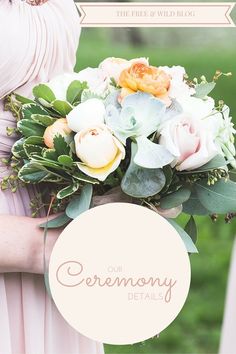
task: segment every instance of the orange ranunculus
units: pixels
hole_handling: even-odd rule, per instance
[[[122,99],[129,94],[134,92],[141,91],[151,94],[159,98],[167,99],[168,95],[168,92],[170,84],[171,77],[162,70],[156,67],[147,65],[143,63],[133,63],[129,68],[122,71],[120,75],[118,83],[122,89],[120,98]]]

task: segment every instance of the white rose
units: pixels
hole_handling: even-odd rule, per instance
[[[219,154],[223,155],[232,166],[234,168],[236,168],[236,163],[235,158],[236,152],[234,143],[235,139],[236,129],[235,131],[234,125],[230,116],[230,111],[228,106],[224,105],[222,112],[214,111],[212,115],[205,119],[206,129],[212,132],[217,147],[219,152]]]
[[[104,123],[104,119],[106,111],[103,103],[102,100],[95,98],[91,98],[75,107],[67,116],[67,120],[69,128],[73,131],[75,132],[79,132],[80,130],[85,129],[91,126]]]
[[[162,126],[160,133],[161,135],[159,143],[164,146],[175,156],[175,160],[173,164],[178,171],[187,170],[192,170],[196,169],[210,161],[215,156],[218,154],[217,148],[214,142],[214,138],[211,132],[207,130],[204,121],[195,118],[183,113],[164,123]]]
[[[126,69],[136,62],[144,63],[144,64],[148,65],[148,59],[144,58],[138,58],[130,60],[123,59],[121,58],[120,58],[111,57],[107,58],[99,64],[99,69],[101,69],[104,74],[105,77],[110,79],[113,78],[117,82],[122,71]]]
[[[177,100],[180,104],[182,107],[184,112],[188,114],[192,117],[196,119],[202,119],[207,117],[207,116],[211,115],[214,109],[215,105],[214,98],[213,100],[210,96],[205,100],[199,98],[191,97],[182,97],[177,99]]]
[[[83,130],[76,134],[75,139],[76,154],[82,162],[78,164],[79,169],[86,174],[92,177],[99,179],[100,181],[104,181],[108,175],[117,169],[121,161],[125,156],[125,150],[122,144],[115,138],[107,127],[103,124]]]
[[[89,90],[98,95],[102,95],[106,92],[107,88],[107,84],[106,77],[101,69],[88,67],[77,74],[77,80],[82,81],[86,81],[88,85]]]
[[[172,66],[174,67],[172,67],[164,66],[159,68],[161,69],[165,72],[171,77],[171,81],[169,91],[168,93],[171,98],[177,99],[179,98],[193,95],[195,93],[195,89],[190,87],[189,86],[184,79],[184,77],[186,74],[186,72],[184,68],[180,66]]]

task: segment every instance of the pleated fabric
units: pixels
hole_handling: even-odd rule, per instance
[[[47,81],[59,74],[73,72],[80,31],[77,11],[72,0],[51,0],[40,6],[32,6],[21,0],[13,0],[11,5],[8,0],[0,0],[0,98],[14,90],[24,95],[30,95],[33,86],[39,82]],[[46,293],[43,276],[31,274],[7,273],[0,275],[0,354],[98,354],[103,353],[103,345],[93,341],[78,333],[68,325],[59,313],[50,297]],[[30,216],[29,202],[34,193],[33,189],[19,189],[15,194],[8,191],[0,191],[0,214],[23,215]],[[15,127],[15,118],[8,112],[4,112],[3,103],[1,99],[0,104],[0,158],[8,156],[12,145],[15,140],[14,136],[10,137],[6,136],[6,127]],[[6,167],[0,163],[0,179],[8,173]]]

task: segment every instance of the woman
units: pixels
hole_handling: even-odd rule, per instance
[[[84,354],[103,353],[103,346],[80,335],[67,324],[58,312],[52,301],[46,293],[43,278],[43,233],[37,226],[42,220],[30,218],[29,202],[34,190],[23,188],[14,193],[10,191],[0,191],[0,354]],[[30,96],[32,87],[39,82],[44,82],[59,74],[73,71],[80,30],[77,10],[72,0],[0,0],[0,99],[15,90],[22,95]],[[3,108],[3,100],[0,100],[0,158],[8,157],[15,137],[6,135],[6,128],[15,126],[15,119],[9,112],[5,112]],[[48,234],[47,255],[49,255],[58,236],[58,232],[52,231]],[[0,161],[0,180],[9,172]]]

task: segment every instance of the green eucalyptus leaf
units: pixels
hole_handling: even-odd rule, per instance
[[[236,183],[232,181],[224,179],[221,179],[213,185],[208,185],[206,180],[196,182],[196,191],[199,199],[202,205],[206,208],[212,213],[216,213],[223,214],[230,212],[236,212]]]
[[[190,189],[184,187],[182,188],[181,188],[177,191],[170,194],[165,197],[162,198],[160,202],[160,205],[162,209],[170,209],[178,206],[182,204],[188,200],[191,194],[191,193]]]
[[[41,99],[47,102],[48,103],[52,103],[50,102],[55,101],[56,98],[53,92],[50,88],[50,87],[44,84],[39,84],[33,88],[33,92],[34,96],[38,99]]]
[[[77,181],[72,181],[74,182],[70,185],[64,188],[58,192],[57,197],[59,199],[63,199],[74,194],[79,189],[80,183]],[[68,215],[67,215],[68,217],[70,216]]]
[[[172,182],[173,178],[173,171],[170,165],[167,165],[163,167],[163,171],[165,175],[166,181],[164,188],[162,189],[162,193],[166,193],[168,190]]]
[[[186,247],[188,253],[198,253],[198,251],[190,236],[186,233],[186,231],[173,220],[171,219],[167,219],[169,222],[176,230],[179,234],[183,241]]]
[[[49,221],[39,225],[40,229],[41,228],[53,229],[62,227],[69,223],[72,220],[64,213],[61,215],[60,215],[53,219],[49,220]]]
[[[191,215],[189,220],[185,227],[185,230],[186,232],[191,238],[195,245],[197,241],[197,228],[195,220],[193,216]]]
[[[137,152],[135,155],[133,160],[135,164],[141,167],[154,169],[161,168],[162,170],[163,166],[165,166],[169,164],[173,161],[173,155],[163,146],[159,144],[154,143],[150,140],[144,136],[140,136],[136,138],[137,146]]]
[[[11,149],[13,155],[17,158],[27,158],[26,152],[25,152],[24,148],[24,144],[25,138],[20,138],[22,139],[17,140],[12,147],[12,151]]]
[[[62,155],[58,157],[58,162],[68,167],[72,167],[73,165],[73,160],[70,156],[66,155]]]
[[[21,134],[26,137],[37,136],[42,137],[44,134],[45,128],[33,121],[28,119],[21,119],[17,124],[17,126]]]
[[[24,119],[31,119],[31,116],[36,114],[39,115],[48,115],[48,112],[38,104],[34,102],[35,103],[24,104],[22,107],[22,111],[21,111],[23,120]]]
[[[31,115],[31,119],[35,122],[45,127],[51,126],[51,125],[57,121],[57,118],[50,117],[50,116],[36,114],[32,114],[34,115]]]
[[[87,82],[81,82],[77,80],[74,80],[69,86],[67,90],[67,100],[72,104],[76,103],[74,102],[79,102],[81,101],[81,97],[83,90],[87,89],[88,87]]]
[[[68,102],[59,100],[56,100],[52,102],[52,106],[55,111],[59,113],[62,117],[66,117],[66,115],[68,115],[73,108]]]
[[[134,163],[133,159],[136,154],[137,148],[137,144],[132,143],[132,156],[130,164],[123,178],[121,183],[121,187],[124,193],[133,197],[138,198],[146,198],[155,195],[161,191],[165,185],[166,181],[164,173],[161,169],[150,169],[144,168],[139,166]]]
[[[198,98],[203,99],[210,94],[211,91],[215,88],[216,84],[215,82],[203,83],[205,82],[198,84],[195,87],[195,91],[194,97]]]
[[[82,213],[86,211],[90,208],[90,205],[92,200],[93,188],[91,184],[88,184],[84,186],[81,191],[80,196],[73,198],[71,202],[69,204],[66,209],[66,215],[72,219],[74,219],[80,215]]]
[[[201,203],[195,189],[193,188],[192,192],[189,199],[185,202],[183,204],[183,212],[190,215],[208,215],[212,213],[204,207]]]

